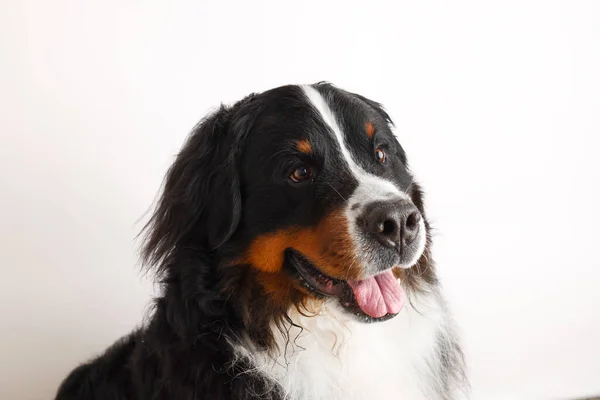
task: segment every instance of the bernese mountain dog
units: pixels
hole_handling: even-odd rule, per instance
[[[376,399],[452,399],[469,395],[462,354],[440,289],[430,251],[431,238],[421,190],[409,170],[406,154],[393,132],[393,122],[379,103],[324,82],[305,86],[289,85],[248,96],[231,106],[223,106],[203,119],[192,131],[165,178],[162,194],[144,231],[143,261],[161,285],[161,293],[144,325],[120,340],[98,357],[75,368],[58,389],[57,400],[96,400],[289,399],[293,400]]]

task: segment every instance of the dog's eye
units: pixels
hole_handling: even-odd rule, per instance
[[[376,154],[377,161],[383,164],[386,160],[386,154],[384,150],[380,148],[377,148],[375,152]]]
[[[295,169],[289,177],[292,181],[297,183],[298,182],[304,181],[309,179],[313,176],[312,175],[311,169],[305,166],[300,166]]]

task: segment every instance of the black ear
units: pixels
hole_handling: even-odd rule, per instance
[[[159,264],[179,248],[190,247],[216,249],[229,239],[236,229],[240,220],[242,208],[238,167],[244,139],[252,124],[255,115],[246,105],[248,98],[230,108],[222,107],[217,111],[204,119],[194,128],[165,178],[164,188],[153,215],[142,231],[146,236],[141,256],[147,265]]]

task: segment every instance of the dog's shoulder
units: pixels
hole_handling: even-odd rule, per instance
[[[108,399],[113,400],[135,398],[133,383],[131,379],[131,360],[140,339],[140,332],[136,331],[117,341],[101,355],[80,365],[72,371],[62,383],[57,391],[56,400],[75,400],[86,399],[93,400]]]

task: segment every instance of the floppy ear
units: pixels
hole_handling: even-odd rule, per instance
[[[141,256],[147,265],[159,264],[179,248],[191,246],[209,249],[216,249],[229,239],[236,229],[241,215],[241,198],[238,167],[243,141],[253,121],[253,113],[240,114],[239,110],[243,101],[230,108],[223,107],[200,122],[192,131],[166,176],[163,191],[153,215],[142,231],[147,234]]]

